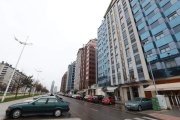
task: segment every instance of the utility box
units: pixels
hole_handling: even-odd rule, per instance
[[[158,99],[155,97],[156,98],[152,98],[152,100],[153,110],[158,111],[160,111],[161,110]]]
[[[167,109],[167,107],[166,100],[164,95],[156,95],[157,99],[158,99],[159,105],[161,109]]]

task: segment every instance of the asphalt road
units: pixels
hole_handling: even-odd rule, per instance
[[[123,107],[119,107],[104,105],[91,103],[79,100],[73,99],[74,98],[63,97],[64,100],[70,103],[70,111],[67,113],[63,114],[63,116],[56,118],[52,116],[37,116],[21,117],[20,120],[55,120],[59,119],[60,120],[158,120],[147,116],[143,116],[138,114],[132,114],[128,112],[124,111]],[[10,120],[5,118],[5,111],[10,104],[22,102],[26,99],[22,99],[24,100],[19,100],[11,102],[3,103],[0,104],[0,120]]]

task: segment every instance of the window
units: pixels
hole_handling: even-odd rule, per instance
[[[137,44],[136,43],[131,47],[133,48],[133,52],[136,53],[138,52]]]
[[[173,28],[173,29],[175,33],[176,33],[180,32],[180,25],[178,25]]]
[[[165,35],[164,36],[163,31],[160,32],[155,35],[156,40],[163,38]]]
[[[151,27],[152,29],[158,26],[159,25],[159,21],[157,20],[151,24]]]
[[[177,66],[175,60],[173,60],[165,62],[167,68],[177,67],[175,66]]]
[[[171,3],[169,2],[167,3],[163,6],[163,10],[165,11],[169,8],[171,7]]]
[[[45,104],[47,100],[47,98],[42,98],[38,100],[34,103],[39,104]]]
[[[137,65],[140,64],[141,64],[140,58],[138,54],[137,56],[136,54],[135,59]]]
[[[177,15],[176,11],[172,13],[168,16],[167,16],[170,21],[178,16],[178,13]]]
[[[57,100],[53,98],[49,98],[48,103],[56,103],[57,101]]]
[[[148,19],[152,18],[155,14],[153,10],[151,13],[147,15],[147,17]]]
[[[138,26],[142,23],[142,19],[140,19],[136,22],[137,26]]]
[[[146,31],[144,27],[143,29],[139,30],[139,34],[141,35],[142,34]]]
[[[149,2],[144,8],[145,11],[149,8],[151,7],[151,2]]]
[[[168,44],[166,45],[165,45],[159,48],[161,53],[167,52],[167,51],[171,50]]]

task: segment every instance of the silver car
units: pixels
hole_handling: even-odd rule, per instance
[[[152,103],[151,99],[147,98],[138,97],[133,100],[131,100],[125,103],[125,108],[128,110],[137,110],[141,111],[147,109],[152,109]]]

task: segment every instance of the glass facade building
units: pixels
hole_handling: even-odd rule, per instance
[[[118,94],[121,100],[125,101],[132,99],[136,97],[143,97],[147,95],[147,92],[144,91],[146,87],[152,84],[151,76],[150,72],[152,69],[155,80],[161,80],[161,83],[163,83],[165,79],[172,79],[172,77],[180,75],[180,10],[180,0],[112,0],[104,16],[106,23],[108,44],[109,48],[109,53],[111,85],[118,85],[119,87]]]
[[[130,3],[131,8],[134,18],[138,32],[144,52],[145,57],[147,62],[149,62],[152,68],[154,75],[154,77],[158,79],[161,78],[170,77],[180,75],[180,1],[178,0],[131,0]]]
[[[67,88],[66,89],[67,91],[74,90],[74,85],[75,73],[75,69],[76,63],[74,62],[68,66],[67,79]]]
[[[98,29],[98,33],[97,46],[97,67],[98,71],[97,76],[97,82],[98,86],[103,87],[110,86],[110,74],[109,57],[109,49],[108,45],[107,32],[106,24],[105,20],[103,20],[101,25]]]

